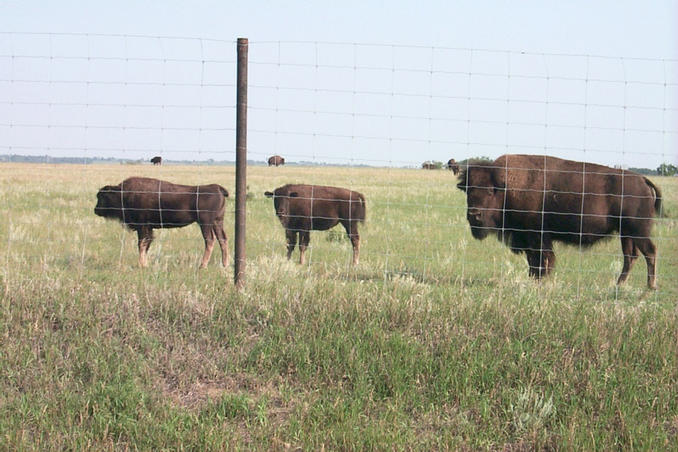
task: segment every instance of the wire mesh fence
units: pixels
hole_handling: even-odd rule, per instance
[[[301,227],[308,271],[320,268],[376,281],[406,275],[425,282],[470,285],[484,281],[519,282],[552,269],[554,248],[560,260],[552,276],[559,283],[584,287],[613,284],[638,255],[644,254],[648,237],[655,245],[660,288],[678,268],[675,229],[676,180],[647,174],[656,191],[636,172],[676,168],[678,136],[678,60],[355,43],[250,41],[248,120],[248,246],[251,266],[271,256],[284,260],[292,237],[280,226],[283,219],[307,214],[284,212],[263,193],[291,184],[341,187],[364,195],[366,221],[344,231],[313,232],[335,220],[353,222],[322,197],[297,195],[298,201],[309,201],[314,223]],[[23,260],[106,266],[99,254],[130,265],[136,243],[110,223],[103,223],[93,213],[97,190],[136,175],[186,185],[220,184],[233,193],[236,126],[236,42],[194,38],[84,34],[0,33],[0,154],[4,154],[3,196],[6,206],[6,276]],[[149,254],[166,269],[200,261],[200,236],[189,228],[159,233]],[[504,153],[537,155],[543,164],[494,165],[508,177],[504,185],[468,184],[469,162],[484,161],[484,169]],[[500,205],[470,211],[472,192],[491,189],[500,193]],[[470,232],[485,228],[523,254],[515,256],[499,241],[475,241]],[[548,167],[546,155],[587,163],[580,167]],[[174,208],[162,205],[163,189],[149,193],[159,201],[149,210],[170,216]],[[225,235],[232,237],[233,202],[225,201]],[[476,214],[501,214],[491,225],[474,224]],[[360,264],[353,267],[352,240],[359,236]],[[618,238],[587,250],[589,241],[610,235]],[[461,177],[446,169],[449,160],[462,169]],[[520,171],[530,183],[520,185],[513,180]],[[508,195],[534,203],[508,204]],[[79,240],[63,238],[64,231],[76,231]],[[34,167],[15,163],[22,160],[42,163]],[[640,268],[633,286],[643,286]],[[640,223],[642,227],[628,230],[627,223]]]

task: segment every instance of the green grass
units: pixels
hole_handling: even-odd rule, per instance
[[[653,234],[660,251],[658,291],[645,290],[645,263],[639,260],[624,288],[614,284],[621,267],[620,246],[616,238],[583,252],[573,247],[557,246],[558,264],[554,276],[540,283],[528,279],[526,262],[493,239],[474,241],[465,221],[465,201],[450,172],[391,169],[256,167],[249,168],[247,285],[241,293],[233,290],[232,269],[219,268],[215,255],[207,270],[197,271],[203,243],[197,226],[159,232],[150,252],[150,267],[138,270],[135,235],[92,214],[98,188],[132,175],[150,175],[181,183],[220,183],[233,191],[232,167],[149,167],[4,164],[0,169],[0,204],[8,207],[0,220],[0,450],[107,449],[192,450],[300,448],[304,450],[561,449],[592,450],[630,449],[659,450],[678,449],[678,240],[678,181],[674,178],[654,178],[664,192],[667,217],[658,221]],[[351,246],[343,234],[312,232],[309,266],[285,260],[284,233],[264,192],[290,181],[348,186],[366,194],[369,220],[362,227],[361,265],[350,268]],[[227,234],[232,241],[233,200],[228,201]]]

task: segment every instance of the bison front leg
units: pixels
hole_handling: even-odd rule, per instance
[[[299,238],[300,260],[301,265],[305,264],[305,252],[308,245],[310,241],[310,231],[299,231]]]
[[[556,259],[552,247],[552,243],[551,238],[545,234],[540,238],[536,238],[527,243],[529,248],[525,250],[529,267],[529,276],[539,279],[550,274],[554,267]]]
[[[555,266],[555,255],[553,251],[553,246],[551,238],[549,234],[544,234],[542,240],[541,244],[540,257],[540,270],[542,270],[544,276],[549,275]]]
[[[286,230],[287,250],[287,257],[288,261],[290,259],[296,245],[297,241],[297,231],[291,230]]]
[[[201,229],[205,244],[205,248],[201,263],[199,268],[206,268],[211,256],[212,251],[213,251],[215,236],[212,225],[201,225]]]
[[[540,254],[538,250],[527,250],[525,251],[529,269],[529,276],[537,279],[541,279],[540,262],[540,258],[539,254]]]
[[[542,277],[546,276],[551,272],[555,265],[555,254],[550,250],[527,250],[526,254],[529,267],[529,275],[536,279],[541,279]]]
[[[137,229],[138,237],[139,261],[139,267],[147,267],[148,264],[147,259],[147,253],[151,243],[153,240],[153,229],[150,227],[144,226]]]

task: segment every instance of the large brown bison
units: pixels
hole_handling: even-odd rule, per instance
[[[656,288],[656,248],[650,237],[653,219],[661,209],[661,192],[650,180],[634,172],[593,164],[536,155],[503,155],[493,162],[470,163],[459,175],[458,188],[467,193],[467,218],[474,238],[481,239],[492,233],[507,244],[513,252],[526,254],[530,275],[538,279],[552,271],[555,264],[554,241],[587,247],[616,232],[620,233],[624,263],[617,284],[624,283],[639,252],[644,255],[647,265],[647,283],[650,288]]]
[[[152,158],[151,157],[150,162],[154,165],[161,165],[162,161],[162,157],[158,156],[156,156]]]
[[[271,191],[265,192],[265,196],[273,198],[275,211],[286,233],[287,243],[287,258],[290,259],[299,234],[300,263],[305,264],[305,251],[309,243],[311,230],[328,230],[340,222],[344,227],[353,246],[353,264],[357,266],[359,259],[360,239],[357,226],[358,222],[365,222],[366,205],[364,196],[360,193],[345,188],[311,185],[298,185],[288,184]]]
[[[286,160],[282,157],[278,155],[273,155],[275,156],[271,156],[268,160],[268,166],[276,166],[284,165],[285,161]]]
[[[229,195],[226,189],[217,184],[193,186],[176,184],[152,178],[132,177],[115,186],[106,186],[100,189],[97,195],[97,204],[94,210],[95,214],[106,218],[117,219],[130,229],[138,232],[139,265],[143,267],[147,266],[147,251],[153,239],[153,229],[182,227],[197,222],[200,226],[205,243],[205,249],[200,268],[206,267],[210,258],[216,237],[221,247],[223,265],[227,267],[229,262],[228,243],[223,227],[225,199]]]
[[[460,170],[460,168],[458,164],[453,157],[452,159],[448,160],[447,165],[447,169],[453,172],[454,176],[458,174]]]

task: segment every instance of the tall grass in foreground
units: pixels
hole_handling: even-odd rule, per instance
[[[645,262],[638,262],[625,287],[613,285],[622,264],[617,238],[581,253],[575,247],[557,247],[558,265],[554,277],[537,284],[527,277],[526,263],[494,240],[473,241],[465,223],[464,200],[450,173],[378,169],[292,168],[250,168],[247,287],[239,294],[232,288],[232,269],[219,269],[216,257],[206,271],[196,270],[203,243],[197,226],[159,233],[150,253],[151,267],[142,271],[136,267],[136,236],[92,214],[97,188],[137,173],[184,183],[220,183],[232,190],[232,167],[165,167],[4,165],[0,174],[0,201],[9,208],[0,222],[0,265],[2,282],[0,304],[0,449],[103,449],[330,449],[677,449],[678,439],[678,300],[677,265],[678,180],[656,178],[664,193],[667,217],[657,223],[654,234],[660,250],[658,292],[645,290]],[[341,234],[311,233],[311,264],[303,267],[284,259],[284,234],[263,191],[290,182],[330,183],[363,191],[369,203],[360,266],[350,269],[350,244]]]

